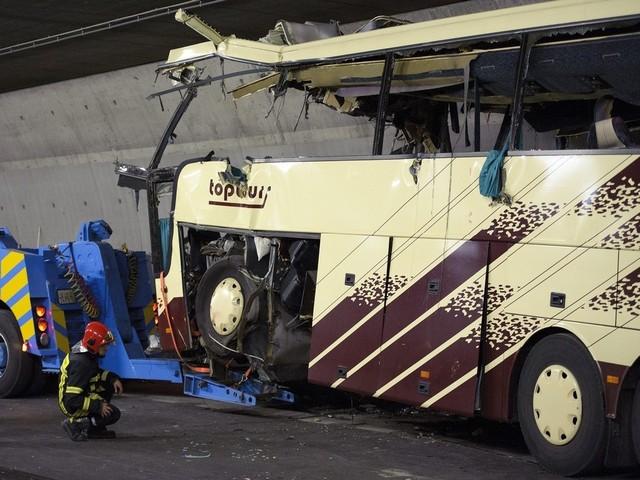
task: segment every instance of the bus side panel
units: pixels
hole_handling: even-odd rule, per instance
[[[611,288],[602,295],[603,300],[613,296],[617,297],[616,325],[621,328],[640,330],[640,252],[636,251],[620,251],[619,262],[618,282],[614,292]],[[630,239],[629,245],[634,240],[636,244],[640,243],[640,235],[636,233],[635,240]]]
[[[404,294],[388,306],[385,321],[385,340],[393,343],[384,351],[379,389],[376,396],[418,406],[435,406],[440,409],[465,415],[473,415],[474,396],[461,393],[474,390],[478,358],[478,350],[464,339],[481,322],[485,282],[486,263],[488,258],[488,242],[477,241],[455,242],[446,242],[446,250],[451,252],[444,260],[440,271],[436,268],[425,275],[420,294],[412,298]],[[441,300],[436,305],[429,306],[429,292],[437,288]],[[412,322],[416,326],[404,333],[403,326]],[[448,394],[466,384],[457,395],[452,396]]]
[[[420,326],[421,322],[437,309],[440,296],[440,285],[442,278],[443,252],[446,244],[443,240],[397,237],[393,238],[393,250],[387,289],[387,299],[381,345],[361,356],[357,364],[351,369],[347,378],[334,383],[334,387],[348,390],[366,378],[378,378],[375,396],[379,396],[384,392],[379,389],[390,381],[400,381],[396,374],[405,369],[399,364],[403,359],[396,356],[398,348],[404,358],[404,365],[408,362],[413,363],[412,356],[416,352],[406,345],[406,339],[410,338],[418,344],[424,346],[427,340]],[[429,281],[433,284],[430,292],[428,287]],[[378,353],[383,354],[380,359]]]
[[[383,237],[348,235],[323,235],[321,240],[312,332],[308,380],[314,383],[331,386],[337,381],[349,375],[349,370],[364,356],[379,349],[383,322],[383,305],[389,245],[389,238]],[[351,391],[371,395],[375,390],[377,377],[363,377],[349,387]]]
[[[614,285],[617,265],[617,252],[610,250],[532,245],[523,245],[515,249],[511,248],[508,255],[491,268],[489,275],[489,293],[487,332],[484,346],[486,354],[486,376],[483,382],[482,413],[487,418],[506,420],[509,414],[508,402],[511,374],[516,355],[529,337],[539,329],[558,325],[566,320],[575,320],[596,325],[613,326],[615,318],[612,312],[603,312],[589,304],[589,299],[600,290],[607,288],[607,280]],[[564,306],[552,306],[553,296],[564,295]],[[480,343],[480,331],[476,330],[470,338],[478,347]]]

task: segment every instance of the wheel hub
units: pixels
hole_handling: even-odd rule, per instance
[[[543,437],[550,443],[554,445],[564,445],[573,440],[579,430],[582,414],[582,398],[579,385],[575,377],[569,369],[561,365],[552,365],[545,368],[540,374],[536,382],[533,393],[533,413],[538,428]]]
[[[210,320],[214,329],[219,335],[224,336],[229,335],[235,331],[239,323],[244,305],[244,298],[240,284],[234,277],[229,277],[222,280],[216,287],[211,298],[210,305]]]

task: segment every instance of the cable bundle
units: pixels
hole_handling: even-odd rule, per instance
[[[78,274],[68,263],[66,266],[66,272],[64,273],[64,277],[69,284],[76,300],[80,305],[85,313],[92,319],[97,319],[100,315],[100,311],[89,290],[89,289],[81,275]]]

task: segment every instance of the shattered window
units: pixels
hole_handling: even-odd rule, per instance
[[[531,52],[524,87],[521,129],[516,146],[522,150],[635,148],[640,142],[640,56],[640,34],[637,25],[625,24],[581,31],[560,32],[537,38]],[[520,47],[518,39],[510,38],[500,41],[468,42],[464,45],[397,53],[389,93],[386,115],[386,137],[383,153],[436,153],[484,151],[497,147],[508,137]],[[302,66],[276,72],[234,91],[236,98],[260,89],[296,89],[304,92],[309,102],[321,104],[341,114],[366,118],[375,123],[385,58],[381,57]]]

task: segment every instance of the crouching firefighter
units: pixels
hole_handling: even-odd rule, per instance
[[[82,340],[75,345],[63,361],[60,371],[59,392],[59,407],[66,417],[62,424],[65,431],[73,441],[82,441],[94,438],[115,438],[115,432],[106,429],[106,426],[116,423],[120,417],[120,410],[110,402],[113,395],[122,393],[124,387],[116,374],[99,368],[98,359],[104,356],[108,348],[114,341],[114,337],[107,327],[100,322],[92,321],[87,324]]]

